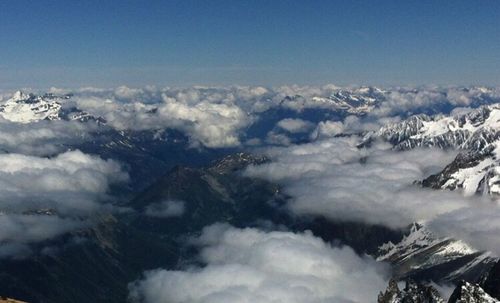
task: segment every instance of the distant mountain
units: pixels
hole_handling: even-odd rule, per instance
[[[74,107],[69,107],[65,106],[66,101],[71,98],[70,94],[64,95],[46,94],[38,96],[33,94],[26,94],[18,90],[11,98],[0,103],[0,116],[9,121],[21,123],[29,123],[41,120],[73,120],[85,122],[85,121],[92,120],[104,123],[104,119],[100,117],[95,117]]]
[[[387,141],[393,145],[395,150],[406,150],[418,147],[456,148],[466,150],[471,150],[478,152],[482,150],[492,143],[498,140],[500,136],[500,104],[495,104],[480,107],[467,113],[454,116],[447,116],[441,115],[429,116],[424,114],[412,116],[407,119],[400,122],[387,124],[377,131],[366,134],[359,146],[367,145],[374,141],[379,140]]]
[[[373,110],[378,105],[385,100],[384,90],[374,87],[364,87],[351,90],[337,90],[328,97],[313,97],[310,102],[318,107],[322,107],[334,110],[342,111],[350,114],[359,115],[365,114]]]
[[[363,139],[359,146],[362,147],[368,145],[377,140],[382,140],[391,143],[396,150],[406,150],[418,147],[435,147],[445,149],[457,149],[462,151],[454,160],[440,172],[425,179],[421,182],[423,186],[439,189],[447,189],[451,190],[462,189],[466,195],[481,194],[487,194],[496,195],[500,193],[500,104],[495,104],[480,107],[468,113],[452,116],[439,115],[435,116],[420,115],[414,116],[400,122],[387,125],[375,132],[368,133]]]
[[[116,130],[101,117],[92,116],[72,105],[70,95],[43,94],[39,96],[16,92],[13,97],[0,103],[0,117],[14,123],[30,123],[45,120],[77,121],[97,124],[87,140],[62,144],[63,148],[74,149],[119,161],[130,174],[131,180],[128,185],[113,187],[109,194],[113,202],[122,212],[111,214],[96,214],[92,226],[34,245],[35,255],[24,259],[8,259],[0,261],[0,294],[34,302],[125,302],[128,283],[139,278],[143,271],[156,268],[177,269],[182,265],[196,263],[194,248],[189,246],[188,238],[199,233],[203,227],[218,222],[226,222],[237,227],[257,226],[272,229],[285,227],[291,231],[311,230],[314,235],[334,244],[348,245],[361,254],[369,254],[391,264],[395,279],[409,280],[404,289],[400,289],[394,279],[379,297],[379,303],[400,302],[444,302],[434,287],[422,283],[429,280],[455,283],[464,279],[452,302],[492,302],[489,296],[498,298],[499,262],[487,252],[477,251],[458,240],[437,237],[420,224],[414,224],[406,230],[395,230],[379,225],[371,225],[361,222],[333,222],[324,217],[292,216],[286,206],[289,198],[279,185],[245,175],[244,170],[248,165],[259,165],[269,161],[264,157],[241,152],[242,148],[192,148],[188,135],[177,129]],[[387,126],[366,136],[360,146],[368,145],[377,140],[389,141],[397,151],[421,147],[455,148],[464,151],[441,172],[422,181],[422,185],[442,189],[464,189],[468,194],[479,193],[500,194],[499,143],[500,105],[482,106],[468,113],[451,116],[421,114]],[[389,93],[373,87],[337,90],[328,96],[287,96],[265,111],[253,113],[255,120],[241,137],[265,139],[270,131],[276,131],[278,122],[284,119],[301,119],[311,124],[326,120],[339,120],[350,115],[364,116],[380,107]],[[293,143],[308,142],[308,132],[288,135]],[[35,209],[29,213],[35,215],[51,215],[51,210]]]

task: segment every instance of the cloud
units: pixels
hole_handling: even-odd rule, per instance
[[[389,118],[380,118],[374,119],[371,117],[361,117],[350,115],[345,117],[343,121],[332,121],[328,120],[319,122],[316,127],[311,133],[310,136],[311,141],[325,139],[334,137],[338,135],[347,135],[358,134],[363,133],[367,131],[374,131],[379,129],[383,125],[389,121],[393,121],[397,119]]]
[[[472,207],[459,209],[439,216],[429,223],[429,227],[438,233],[453,237],[458,239],[462,239],[474,247],[481,249],[488,250],[495,253],[500,257],[500,208],[498,204],[492,205],[488,202],[483,201]]]
[[[92,132],[97,129],[97,125],[93,123],[82,123],[74,121],[46,121],[44,120],[27,124],[13,123],[0,117],[0,149],[7,152],[41,156],[56,154],[67,149],[68,145],[76,144],[92,139]]]
[[[262,177],[286,184],[285,191],[293,197],[288,207],[296,214],[309,214],[326,216],[336,220],[347,220],[362,221],[377,224],[384,224],[395,228],[404,226],[416,220],[430,219],[437,215],[466,205],[467,201],[458,194],[448,192],[444,193],[422,189],[412,184],[414,180],[419,180],[450,162],[454,155],[440,150],[416,150],[405,153],[392,152],[388,146],[382,145],[370,150],[356,148],[359,137],[336,138],[315,143],[271,150],[269,153],[274,162],[249,168],[246,173],[255,177]]]
[[[89,225],[91,214],[97,211],[111,208],[105,204],[107,197],[107,192],[111,184],[128,181],[128,175],[121,168],[119,164],[111,160],[104,160],[98,157],[88,155],[76,150],[63,153],[51,158],[24,155],[20,154],[0,154],[0,256],[7,256],[29,251],[29,244],[46,240],[76,229]]]
[[[278,133],[274,131],[270,131],[266,136],[266,138],[265,142],[270,145],[279,145],[286,146],[290,145],[292,141],[287,135],[282,133]]]
[[[74,221],[62,219],[54,216],[22,215],[13,215],[7,216],[3,214],[0,217],[0,224],[1,228],[0,235],[0,241],[30,241],[50,238],[62,232],[73,229],[76,226],[82,226]]]
[[[123,182],[128,179],[128,175],[122,171],[119,164],[111,160],[103,160],[98,157],[87,155],[79,151],[69,151],[52,158],[47,158],[14,154],[0,154],[0,197],[3,201],[3,208],[28,210],[41,203],[45,207],[55,208],[61,212],[71,212],[75,210],[94,210],[99,204],[95,202],[106,193],[111,183]]]
[[[185,211],[185,202],[181,201],[172,200],[168,200],[157,203],[149,204],[145,211],[145,215],[152,217],[166,218],[171,217],[178,217],[183,215]]]
[[[402,152],[394,151],[387,145],[377,145],[369,149],[357,149],[356,144],[360,141],[358,136],[329,139],[308,144],[290,146],[285,148],[272,148],[267,152],[273,162],[248,168],[246,174],[255,177],[260,177],[283,184],[285,192],[292,197],[288,204],[290,211],[297,215],[323,216],[338,221],[359,221],[374,224],[380,224],[393,228],[402,228],[413,222],[427,222],[430,229],[442,236],[449,236],[464,240],[477,248],[488,249],[500,254],[500,232],[500,226],[495,222],[500,222],[500,209],[497,203],[477,196],[466,197],[459,191],[442,191],[425,188],[413,184],[415,180],[420,180],[440,170],[454,158],[456,154],[436,149],[418,149]]]
[[[140,90],[132,90],[122,87],[118,89],[119,95],[112,93],[93,95],[77,95],[75,99],[80,108],[94,115],[104,117],[109,125],[119,130],[140,130],[172,128],[183,132],[189,136],[193,145],[202,145],[213,148],[222,147],[231,147],[240,145],[239,132],[251,123],[251,117],[235,103],[235,95],[213,89],[208,93],[203,90],[192,89],[159,91],[147,94]]]
[[[122,86],[113,89],[83,88],[72,90],[53,88],[49,91],[56,93],[73,93],[70,103],[95,116],[101,116],[107,120],[109,125],[119,130],[153,130],[168,128],[179,130],[189,137],[193,146],[205,146],[211,148],[238,147],[245,139],[245,130],[261,117],[263,112],[270,109],[285,109],[291,111],[278,126],[283,130],[294,133],[314,126],[297,123],[306,118],[305,109],[311,109],[337,113],[338,108],[327,101],[329,97],[342,91],[342,96],[352,93],[354,97],[346,101],[355,104],[360,97],[375,101],[372,105],[375,109],[362,119],[352,116],[344,120],[344,131],[351,133],[376,129],[388,118],[422,112],[432,113],[448,111],[457,106],[466,107],[476,107],[480,104],[500,101],[500,92],[496,89],[475,87],[459,88],[420,87],[416,88],[388,88],[384,90],[364,87],[340,87],[330,84],[322,86],[285,86],[270,88],[254,86],[202,87],[174,88],[170,87],[160,88],[152,86],[137,88]]]
[[[205,228],[200,238],[195,242],[202,247],[200,255],[201,261],[207,265],[203,267],[193,267],[180,271],[158,269],[146,272],[143,279],[129,285],[131,299],[140,302],[206,302],[222,303],[227,302],[296,302],[305,303],[328,302],[370,302],[386,284],[384,269],[371,258],[358,256],[349,247],[333,247],[307,232],[297,234],[289,232],[267,232],[252,228],[239,229],[225,225],[218,224]]]
[[[344,132],[344,125],[342,122],[338,121],[323,121],[319,123],[318,124],[315,129],[311,134],[311,138],[312,140],[316,140],[328,138],[333,137]]]
[[[500,91],[496,88],[474,87],[416,87],[411,88],[394,88],[386,91],[386,100],[379,105],[370,115],[381,117],[403,114],[408,115],[420,113],[436,113],[447,112],[456,107],[478,107],[479,105],[498,102],[500,101]]]
[[[268,153],[273,162],[248,168],[246,174],[255,177],[262,177],[285,185],[284,189],[292,198],[288,205],[289,209],[297,215],[307,215],[324,216],[334,220],[358,221],[384,225],[394,228],[401,228],[412,222],[427,221],[431,229],[443,236],[451,236],[465,240],[479,248],[487,248],[498,253],[498,236],[500,217],[498,204],[482,201],[476,197],[465,198],[460,192],[441,191],[422,188],[412,183],[416,180],[420,180],[445,166],[453,159],[454,154],[440,150],[430,149],[401,152],[391,151],[389,146],[380,145],[370,149],[356,149],[358,137],[327,139],[309,144],[292,146],[285,148],[272,148]]]
[[[290,133],[305,133],[309,131],[310,129],[314,127],[313,123],[310,122],[305,120],[299,119],[295,119],[287,118],[282,120],[281,120],[277,123],[277,127],[278,127]]]

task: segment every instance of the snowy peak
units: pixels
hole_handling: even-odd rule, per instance
[[[455,289],[450,298],[448,302],[451,303],[499,303],[499,301],[492,297],[483,290],[479,285],[470,283],[469,282],[461,281]]]
[[[344,90],[338,90],[334,92],[328,97],[313,97],[312,99],[313,103],[322,104],[327,107],[337,110],[344,111],[351,114],[364,114],[369,112],[375,108],[378,103],[384,99],[382,91],[376,88],[369,87],[365,88],[361,88],[352,91]]]
[[[11,100],[16,101],[24,100],[29,98],[29,95],[26,94],[21,91],[16,91],[13,95],[11,99]]]
[[[390,143],[394,145],[394,149],[405,150],[423,146],[429,147],[471,149],[480,150],[485,147],[494,140],[498,139],[500,127],[500,104],[495,104],[480,107],[468,113],[452,116],[445,116],[441,115],[429,116],[424,114],[413,116],[403,121],[386,125],[376,132],[367,134],[360,145],[362,146],[370,143],[371,141],[379,139]]]
[[[477,194],[480,195],[500,195],[500,158],[498,154],[500,143],[498,141],[491,144],[481,152],[476,152],[470,151],[461,153],[448,165],[440,172],[430,176],[422,181],[422,186],[438,189],[443,189],[454,190],[459,189],[463,190],[464,195],[469,196]]]
[[[423,186],[432,188],[453,190],[461,189],[466,196],[477,194],[500,195],[500,104],[492,104],[483,106],[469,112],[453,116],[435,115],[437,116],[419,115],[413,116],[401,122],[388,124],[375,132],[369,133],[364,137],[359,145],[361,147],[366,146],[375,140],[381,140],[391,143],[396,150],[406,150],[418,147],[435,147],[445,149],[458,149],[462,151],[454,160],[439,173],[428,177],[421,182]]]
[[[83,121],[94,120],[102,122],[104,121],[100,118],[96,118],[76,108],[64,108],[63,105],[66,101],[71,98],[71,95],[57,95],[49,93],[42,95],[27,94],[20,91],[16,91],[11,98],[0,103],[0,116],[3,118],[12,122],[21,123],[29,123],[44,120],[70,120]]]
[[[0,106],[0,114],[4,119],[20,123],[28,123],[40,120],[56,120],[60,117],[58,114],[61,108],[60,103],[52,100],[47,100],[41,96],[37,96],[30,94],[25,94],[19,91],[17,91],[12,98],[4,102]]]
[[[359,88],[355,88],[335,89],[327,93],[323,93],[299,95],[290,95],[286,96],[281,100],[280,105],[284,107],[299,111],[306,109],[322,109],[339,113],[344,113],[356,115],[363,115],[371,111],[386,99],[386,92],[374,87],[361,87]]]

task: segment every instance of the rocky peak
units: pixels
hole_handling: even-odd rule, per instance
[[[486,275],[481,284],[481,285],[486,292],[495,298],[499,300],[500,300],[500,261],[498,261],[491,269],[487,275]]]
[[[393,279],[391,279],[387,288],[386,291],[379,294],[377,302],[380,303],[443,303],[444,301],[437,290],[432,286],[419,283],[415,282],[411,280],[407,280],[404,289],[400,290],[397,282]]]
[[[470,283],[465,281],[461,281],[457,286],[452,294],[449,299],[448,303],[496,303],[500,302],[485,292],[479,285]]]

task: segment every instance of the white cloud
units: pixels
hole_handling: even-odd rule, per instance
[[[481,249],[488,250],[495,253],[500,257],[500,208],[498,204],[494,205],[484,201],[479,202],[473,207],[459,209],[442,215],[430,222],[429,227],[438,233],[445,235],[454,237],[458,239],[462,239],[474,247]]]
[[[291,144],[291,140],[287,135],[282,133],[278,133],[274,131],[270,131],[266,136],[266,140],[264,141],[268,144],[273,145],[280,145],[287,146]]]
[[[341,88],[334,85],[316,86],[300,86],[294,85],[272,88],[240,86],[220,87],[158,88],[154,87],[132,88],[124,86],[112,89],[83,88],[75,90],[73,99],[78,107],[96,116],[103,116],[110,125],[120,130],[143,130],[167,128],[177,129],[190,137],[193,146],[202,145],[210,148],[239,146],[241,137],[246,128],[256,121],[261,113],[271,108],[281,107],[293,110],[300,115],[304,109],[312,109],[333,110],[331,102],[315,102],[313,97],[328,97],[342,89],[359,95],[379,98],[382,102],[365,118],[349,117],[344,120],[344,130],[352,133],[377,128],[385,119],[402,113],[445,110],[455,106],[472,106],[489,99],[500,99],[500,94],[497,89],[471,88],[439,88],[433,87],[411,88],[393,88],[385,90],[370,89],[361,87],[347,87]],[[298,125],[299,119],[292,125],[294,119],[285,120],[278,126],[292,133],[310,125]],[[53,88],[52,91],[60,93],[70,91]],[[285,100],[287,96],[293,98]]]
[[[309,131],[310,131],[310,129],[314,127],[314,124],[308,121],[300,119],[296,119],[286,118],[287,119],[280,120],[277,124],[278,127],[290,133],[305,133]]]
[[[79,151],[69,151],[50,158],[38,157],[19,154],[0,154],[0,256],[18,256],[20,252],[29,253],[29,244],[43,241],[70,231],[89,225],[88,217],[93,213],[109,206],[105,206],[106,194],[111,184],[126,181],[129,176],[121,168],[119,164],[111,160],[103,160],[98,157],[87,155]]]
[[[70,219],[66,219],[55,216],[45,215],[26,215],[12,214],[8,215],[4,214],[0,214],[0,242],[7,242],[26,243],[44,240],[87,225],[84,221]],[[2,250],[3,246],[0,246],[0,250]]]
[[[328,138],[333,137],[344,132],[344,125],[342,122],[338,121],[324,121],[319,123],[315,129],[311,134],[311,139],[316,140]]]
[[[57,153],[66,149],[65,145],[76,144],[91,139],[91,133],[97,129],[97,125],[93,123],[81,123],[74,121],[40,121],[28,124],[13,123],[4,119],[0,118],[0,148],[5,151],[33,155],[49,155]]]
[[[98,205],[95,201],[104,195],[111,183],[127,181],[128,175],[121,170],[120,165],[110,160],[103,160],[98,157],[87,155],[79,151],[69,151],[52,158],[47,158],[14,154],[0,154],[0,197],[5,200],[4,204],[17,209],[25,207],[31,207],[35,204],[43,201],[47,207],[56,207],[59,211],[88,210],[95,209]],[[19,204],[20,200],[25,202]]]
[[[359,137],[350,137],[325,140],[309,144],[271,149],[268,153],[274,162],[248,168],[246,173],[255,177],[261,177],[285,184],[284,191],[292,197],[288,205],[289,209],[296,214],[323,216],[335,220],[359,221],[374,224],[380,224],[394,228],[400,228],[417,221],[426,221],[432,230],[443,236],[451,236],[465,240],[477,248],[486,248],[499,253],[500,227],[494,222],[500,222],[500,215],[498,203],[486,202],[477,197],[464,197],[460,191],[442,191],[424,188],[413,184],[415,180],[420,180],[440,170],[452,160],[455,154],[435,149],[417,149],[403,152],[391,151],[390,146],[379,145],[369,149],[359,149],[355,147],[359,141]]]
[[[387,100],[382,102],[379,107],[370,114],[379,117],[390,116],[405,113],[434,112],[439,112],[448,108],[476,106],[484,102],[500,101],[500,93],[498,88],[470,87],[469,88],[453,87],[444,88],[440,87],[420,87],[416,88],[397,88],[389,89],[385,95]]]
[[[394,227],[403,226],[415,219],[417,212],[435,211],[417,207],[421,202],[423,207],[426,202],[418,197],[408,197],[421,190],[411,186],[412,182],[424,176],[434,168],[448,162],[452,157],[439,150],[414,151],[402,154],[391,151],[386,147],[379,147],[374,150],[357,149],[356,145],[358,141],[357,137],[329,139],[312,144],[293,146],[286,149],[276,149],[270,152],[271,156],[275,161],[269,164],[249,168],[248,173],[253,176],[260,176],[287,184],[286,191],[294,197],[290,206],[295,212],[304,213],[323,214],[337,219],[360,220],[376,223],[384,223]],[[428,195],[432,195],[434,191],[423,191]],[[399,199],[403,199],[406,203],[398,203]],[[442,206],[450,204],[442,202]],[[456,203],[450,203],[452,208]],[[451,196],[456,199],[457,194]]]
[[[151,204],[146,208],[145,213],[147,216],[163,218],[174,217],[179,217],[183,215],[185,211],[185,202],[181,201],[172,200],[162,201],[163,202],[155,203]]]
[[[146,272],[143,279],[129,284],[130,296],[133,300],[144,302],[189,302],[193,303],[202,302],[207,303],[242,302],[289,302],[311,303],[328,302],[370,302],[386,284],[383,268],[371,258],[358,256],[349,247],[333,247],[308,232],[297,234],[289,232],[265,232],[254,228],[239,229],[220,224],[207,227],[197,242],[203,248],[200,255],[201,260],[207,266],[190,268],[183,271],[157,270]]]
[[[106,95],[76,96],[78,107],[95,115],[104,117],[108,124],[119,130],[129,129],[136,130],[171,128],[179,130],[185,133],[191,138],[193,145],[201,144],[208,147],[230,147],[240,145],[239,132],[251,123],[251,119],[248,114],[235,104],[233,95],[224,95],[216,90],[211,93],[201,92],[195,89],[191,89],[176,91],[159,92],[145,96],[141,96],[141,91],[131,91],[122,87],[120,91],[120,97],[133,97],[120,102],[118,96],[112,95]],[[156,96],[161,93],[161,97]],[[156,102],[151,102],[152,98]]]

